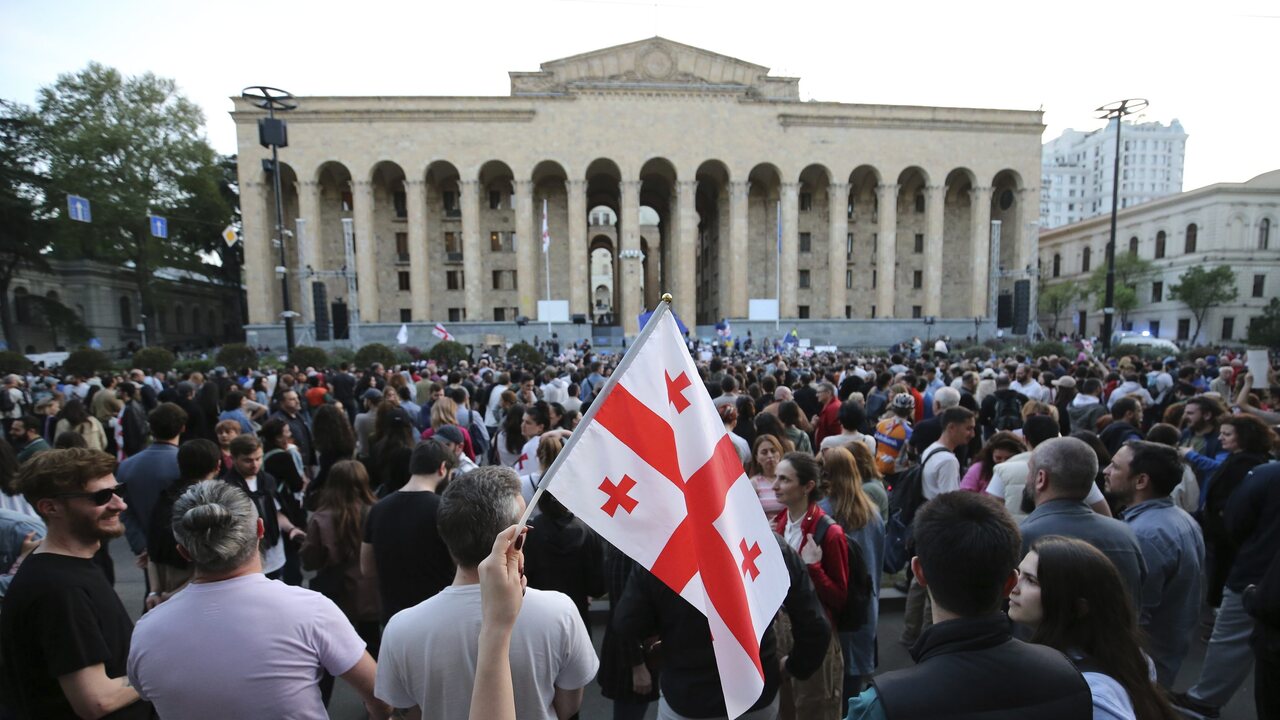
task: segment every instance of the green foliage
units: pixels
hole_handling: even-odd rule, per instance
[[[19,352],[10,350],[0,351],[0,374],[23,373],[28,372],[32,367],[33,363],[23,354]]]
[[[1137,283],[1153,274],[1155,270],[1154,264],[1149,260],[1127,252],[1122,252],[1115,255],[1115,272],[1113,305],[1122,324],[1127,321],[1128,314],[1138,306]],[[1105,307],[1105,290],[1107,271],[1105,258],[1092,272],[1085,284],[1086,293],[1094,298],[1094,308],[1100,310]]]
[[[1041,291],[1038,300],[1038,305],[1041,311],[1052,317],[1051,330],[1056,334],[1061,315],[1069,309],[1080,293],[1080,288],[1076,283],[1068,281],[1049,285]]]
[[[1028,349],[1028,353],[1035,357],[1046,357],[1052,355],[1056,355],[1060,357],[1073,355],[1072,350],[1064,343],[1053,340],[1044,340],[1032,344]]]
[[[351,348],[345,347],[337,347],[329,351],[330,360],[335,368],[344,362],[349,363],[354,363],[355,357],[355,353]]]
[[[1273,348],[1280,348],[1280,298],[1273,297],[1262,314],[1250,320],[1247,337],[1250,344]]]
[[[329,358],[325,350],[319,347],[305,346],[294,346],[293,352],[288,356],[288,363],[303,369],[311,367],[321,371],[328,366]]]
[[[470,360],[470,353],[467,347],[458,342],[449,340],[442,340],[429,348],[426,353],[426,357],[448,367],[456,366],[461,360]]]
[[[397,356],[394,350],[386,345],[379,343],[371,343],[363,346],[356,352],[353,361],[358,368],[367,368],[376,363],[380,363],[385,367],[397,364]]]
[[[157,346],[150,346],[139,350],[133,355],[132,366],[148,372],[154,372],[158,371],[167,372],[175,367],[176,359],[173,353],[165,348]]]
[[[43,251],[47,248],[49,223],[41,218],[37,199],[47,188],[47,180],[37,172],[38,125],[34,120],[30,108],[0,98],[0,328],[11,346],[21,347],[20,338],[15,338],[10,287],[14,274],[20,265],[36,271],[46,271],[50,268]]]
[[[969,360],[985,360],[991,356],[991,348],[981,345],[975,345],[964,348],[960,351],[963,358]]]
[[[207,375],[215,365],[213,360],[197,358],[180,360],[175,363],[174,370],[180,375],[187,375],[193,372],[199,372]]]
[[[243,343],[232,343],[222,346],[216,356],[216,364],[225,367],[229,373],[234,373],[243,368],[255,369],[259,367],[259,356],[254,349]]]
[[[1196,321],[1195,331],[1191,339],[1192,344],[1198,339],[1207,312],[1213,306],[1234,301],[1238,295],[1234,270],[1229,266],[1224,265],[1208,270],[1199,265],[1194,265],[1179,277],[1179,283],[1170,286],[1169,299],[1183,302],[1191,310]]]
[[[92,375],[98,372],[112,370],[112,362],[103,351],[90,348],[80,348],[70,353],[68,357],[62,364],[62,370],[66,373],[84,377]]]
[[[515,361],[527,366],[536,366],[545,362],[545,358],[538,350],[528,343],[522,342],[513,344],[507,351],[507,359],[510,361]]]

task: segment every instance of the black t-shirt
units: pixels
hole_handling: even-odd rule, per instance
[[[364,541],[373,545],[384,623],[401,610],[415,605],[435,595],[452,583],[455,570],[447,549],[437,530],[437,515],[441,500],[437,493],[425,491],[397,491],[378,501],[371,509],[365,522]]]
[[[31,554],[20,567],[4,598],[0,621],[0,652],[3,656],[5,693],[12,708],[22,718],[77,718],[56,678],[101,663],[110,678],[124,677],[134,623],[101,570],[92,560],[51,553]],[[151,718],[151,705],[139,701],[106,717],[113,718]]]

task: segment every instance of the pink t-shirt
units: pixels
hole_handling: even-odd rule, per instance
[[[761,475],[755,475],[752,480],[763,509],[767,517],[771,522],[779,512],[783,510],[785,506],[777,500],[775,491],[773,489],[773,480]]]
[[[144,699],[153,703],[160,716],[192,720],[260,717],[326,720],[329,716],[323,705],[318,684],[322,667],[337,676],[351,670],[362,657],[366,646],[344,615],[331,600],[313,591],[284,584],[256,573],[218,582],[190,584],[167,601],[141,617],[134,630],[127,667],[130,681]]]

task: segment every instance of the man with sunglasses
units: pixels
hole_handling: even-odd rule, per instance
[[[150,718],[151,706],[141,702],[125,675],[133,623],[99,566],[92,559],[103,541],[123,535],[121,515],[127,506],[122,497],[125,488],[114,479],[115,459],[102,451],[78,448],[43,452],[24,464],[17,479],[17,488],[45,522],[48,532],[43,542],[25,560],[12,580],[0,614],[0,655],[3,659],[3,680],[12,709],[18,717],[69,718],[79,717]]]

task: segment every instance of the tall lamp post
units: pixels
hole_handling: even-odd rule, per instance
[[[1113,186],[1109,241],[1106,247],[1106,260],[1107,272],[1106,277],[1101,340],[1104,353],[1110,353],[1113,330],[1115,269],[1115,250],[1117,226],[1118,198],[1120,183],[1121,132],[1124,117],[1142,110],[1148,106],[1148,101],[1140,98],[1130,98],[1107,104],[1096,109],[1099,119],[1116,120],[1116,141],[1113,171]]]
[[[272,175],[274,190],[276,223],[275,236],[279,244],[279,265],[277,269],[281,282],[283,311],[281,315],[285,323],[287,352],[291,353],[295,345],[294,318],[296,314],[292,311],[289,283],[283,212],[282,183],[279,170],[278,149],[287,146],[287,124],[282,120],[275,118],[275,111],[286,112],[297,108],[297,103],[293,95],[287,91],[267,86],[251,86],[242,90],[242,98],[259,108],[267,110],[268,117],[258,119],[259,143],[264,147],[271,147],[272,159],[263,161],[264,169]]]

